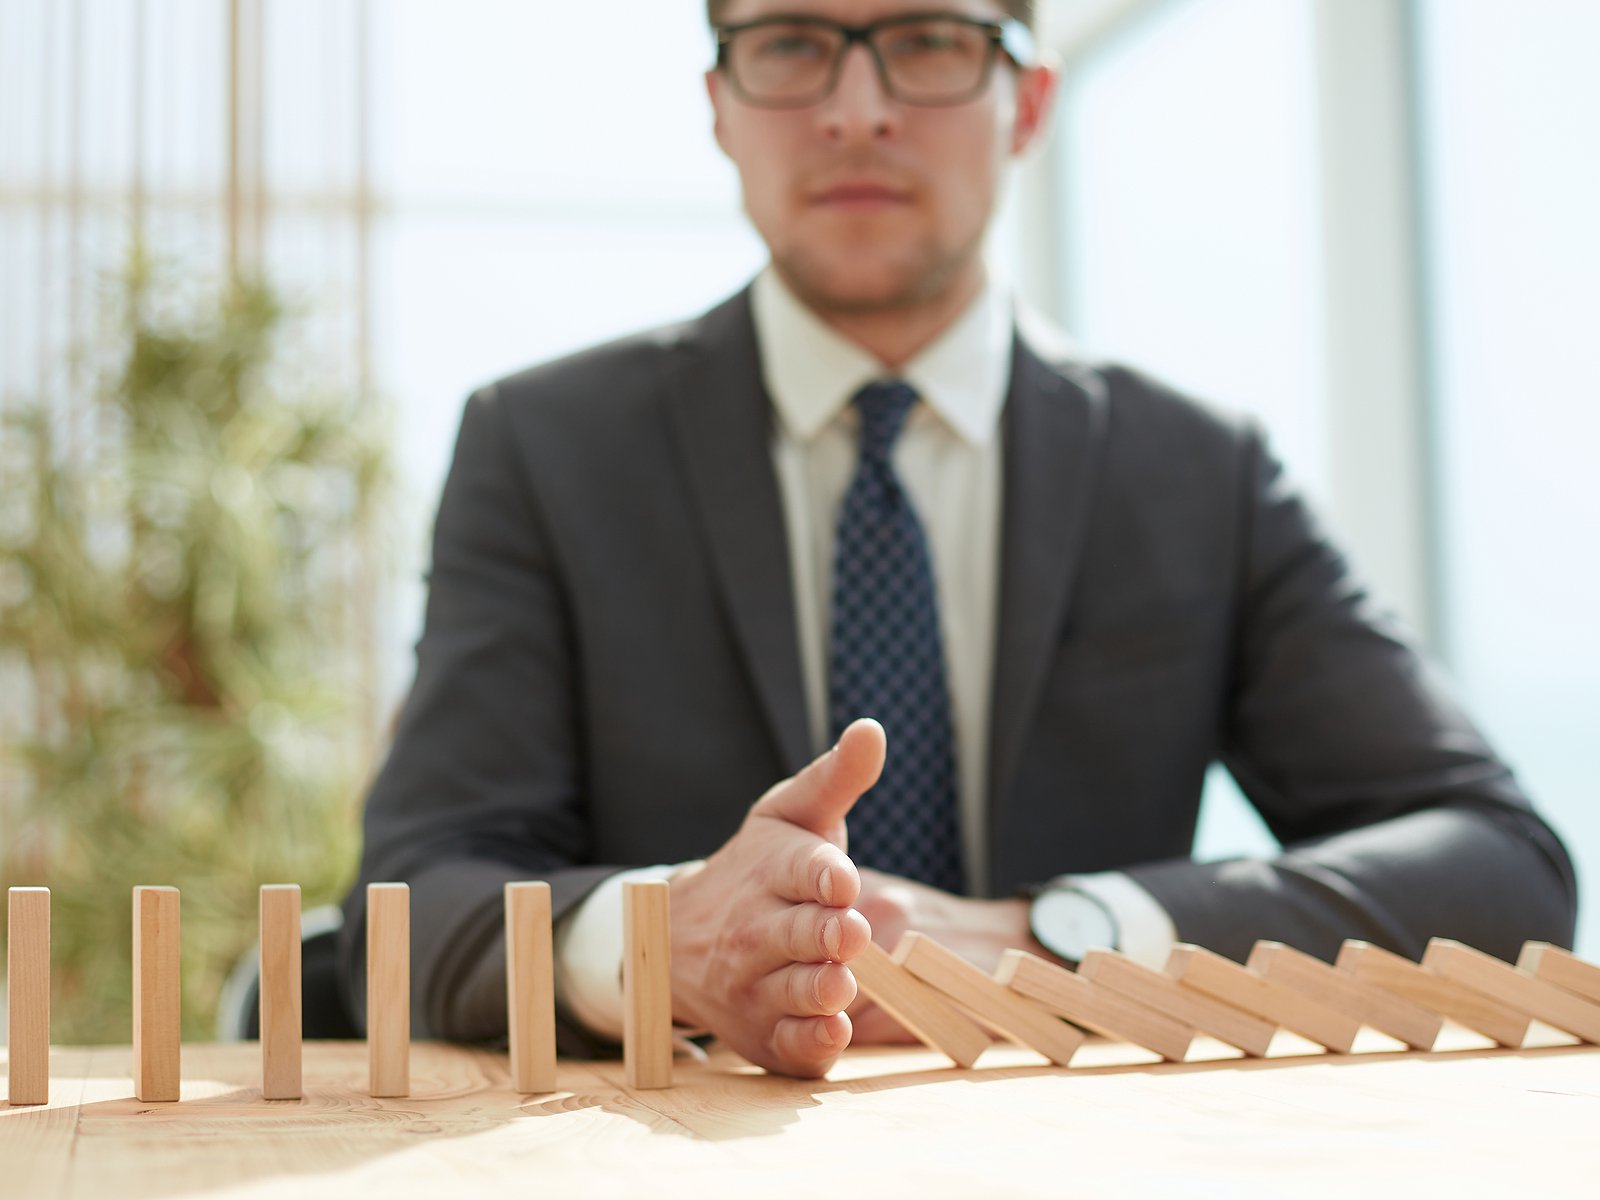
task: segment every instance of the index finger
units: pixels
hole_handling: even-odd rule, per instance
[[[774,894],[791,903],[815,903],[830,907],[844,908],[854,904],[860,893],[860,879],[854,864],[844,852],[830,842],[813,840],[795,833],[796,844],[781,851],[769,877],[769,886]]]

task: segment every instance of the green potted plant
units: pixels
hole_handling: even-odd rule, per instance
[[[379,418],[367,396],[306,385],[308,359],[282,353],[292,322],[266,285],[238,278],[186,300],[138,255],[113,292],[103,328],[81,363],[81,393],[7,409],[0,421],[0,676],[12,706],[0,734],[0,885],[46,885],[53,890],[53,1040],[121,1043],[130,1040],[130,893],[135,884],[171,884],[182,889],[183,1036],[209,1038],[221,980],[254,939],[258,884],[300,882],[307,907],[336,898],[353,873],[358,834],[355,810],[370,758],[371,619],[385,469]]]

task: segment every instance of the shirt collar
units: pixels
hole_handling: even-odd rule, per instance
[[[892,372],[867,352],[834,331],[796,297],[769,265],[757,276],[752,288],[752,310],[766,388],[787,430],[797,441],[808,441],[843,410],[860,387],[893,374],[910,384],[933,411],[971,446],[985,445],[995,432],[1011,373],[1012,325],[1010,306],[999,288],[989,281],[950,327],[897,372]]]

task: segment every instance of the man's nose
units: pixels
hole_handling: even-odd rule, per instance
[[[819,107],[819,124],[828,137],[840,140],[877,139],[891,134],[898,124],[898,105],[887,93],[876,62],[866,45],[856,44],[846,49],[836,87]]]

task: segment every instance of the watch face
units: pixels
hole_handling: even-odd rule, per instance
[[[1043,946],[1057,956],[1074,963],[1080,962],[1089,949],[1115,949],[1116,931],[1110,914],[1102,903],[1076,890],[1057,888],[1044,892],[1034,901],[1031,912],[1031,923],[1034,935]]]

